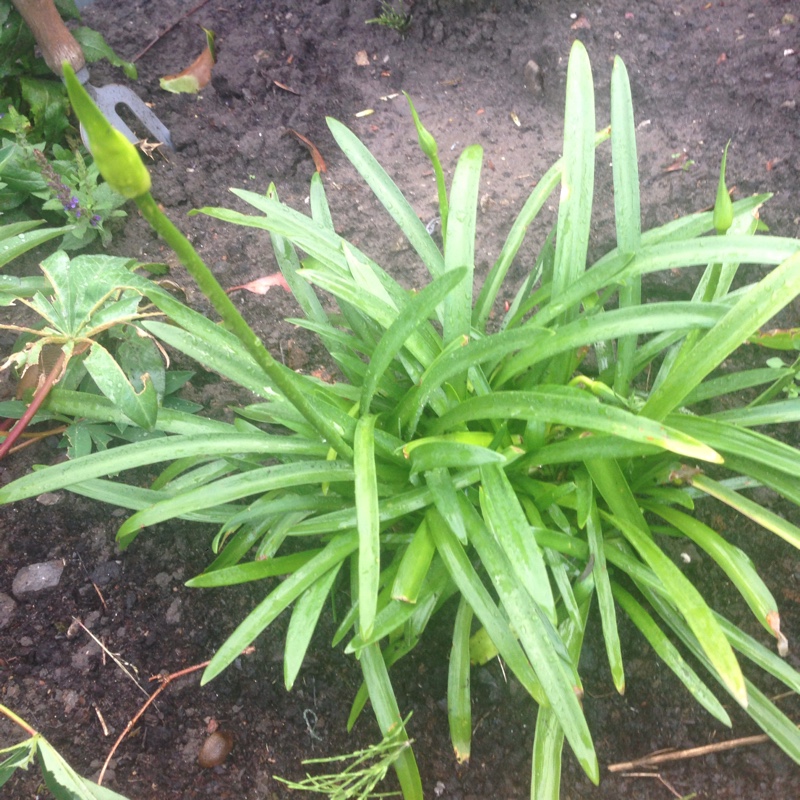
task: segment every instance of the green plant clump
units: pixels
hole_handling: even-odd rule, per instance
[[[800,505],[800,451],[755,428],[800,420],[799,401],[774,389],[792,369],[773,367],[722,372],[719,365],[800,293],[800,240],[758,234],[758,210],[767,196],[752,197],[641,232],[635,130],[627,72],[618,58],[611,79],[611,144],[617,243],[593,265],[588,263],[596,147],[610,136],[608,127],[596,134],[592,75],[585,48],[575,43],[568,68],[563,155],[543,176],[524,205],[477,297],[473,297],[476,220],[482,149],[469,146],[459,157],[448,195],[435,141],[414,115],[420,142],[437,175],[444,242],[440,249],[401,192],[353,133],[331,119],[332,136],[401,229],[432,278],[420,291],[406,291],[371,258],[336,234],[319,175],[311,181],[310,217],[282,205],[275,192],[234,191],[255,213],[207,207],[203,214],[269,232],[277,261],[305,316],[293,322],[318,333],[342,379],[332,383],[293,373],[265,350],[184,238],[161,213],[147,190],[135,199],[144,215],[177,251],[226,324],[220,327],[155,287],[141,289],[170,319],[140,321],[149,333],[263,398],[239,411],[234,425],[161,408],[151,426],[166,435],[43,469],[0,489],[4,504],[62,487],[134,510],[116,536],[126,548],[144,528],[178,518],[217,524],[212,564],[187,585],[204,588],[259,581],[265,597],[219,647],[202,680],[216,677],[285,610],[292,607],[285,645],[285,684],[292,688],[333,587],[349,587],[350,600],[333,639],[357,658],[365,680],[352,705],[351,726],[369,699],[384,736],[408,737],[389,670],[415,647],[425,648],[425,629],[442,609],[453,626],[448,675],[448,717],[456,758],[469,759],[472,734],[470,676],[474,665],[499,657],[536,703],[531,796],[539,800],[558,798],[562,747],[566,741],[592,782],[600,780],[598,760],[581,703],[580,653],[587,625],[600,625],[614,685],[626,690],[617,615],[626,615],[702,707],[726,726],[730,715],[707,681],[734,699],[791,758],[800,763],[798,728],[742,672],[744,659],[798,692],[800,675],[786,663],[777,602],[742,548],[692,515],[695,503],[711,496],[797,548],[800,528],[747,496],[747,489],[764,485],[795,506]],[[670,555],[681,542],[691,542],[729,579],[764,630],[751,637],[711,607]],[[498,325],[490,316],[531,224],[559,186],[558,221],[531,261],[535,265]],[[112,422],[131,422],[109,400],[55,388],[43,407],[48,411]],[[645,303],[641,279],[652,272],[702,268],[692,299]],[[405,800],[424,797],[413,748],[400,750],[394,765]],[[106,477],[157,461],[169,463],[150,488]],[[326,311],[314,288],[336,298],[336,312]],[[742,264],[774,267],[759,280]],[[757,387],[763,391],[748,404],[741,393]],[[268,434],[263,425],[282,426],[287,435]]]

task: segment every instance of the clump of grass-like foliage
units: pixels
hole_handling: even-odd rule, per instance
[[[351,603],[333,639],[357,657],[365,679],[351,712],[351,725],[369,699],[385,737],[405,729],[389,670],[416,646],[424,651],[426,626],[441,609],[454,610],[447,707],[456,758],[470,758],[470,666],[499,656],[537,704],[532,798],[557,798],[564,739],[592,781],[599,780],[599,766],[583,709],[578,664],[587,623],[601,625],[613,682],[625,690],[624,660],[617,631],[619,613],[626,615],[707,712],[728,726],[729,714],[706,680],[728,694],[799,764],[798,728],[741,672],[744,658],[798,692],[800,675],[764,643],[771,637],[785,653],[776,601],[744,551],[691,514],[697,499],[714,497],[798,548],[800,529],[747,496],[746,489],[762,485],[800,506],[800,451],[754,428],[800,419],[800,405],[772,390],[793,367],[715,373],[719,366],[800,292],[800,241],[757,234],[762,195],[730,203],[721,174],[717,207],[641,232],[635,132],[627,73],[618,59],[611,75],[611,136],[617,245],[594,264],[587,264],[596,147],[609,137],[609,128],[596,134],[592,76],[585,49],[576,42],[568,70],[563,157],[543,176],[522,208],[477,298],[472,298],[476,217],[482,150],[476,145],[461,153],[448,194],[434,139],[414,115],[422,150],[433,164],[439,192],[443,245],[440,249],[400,191],[356,136],[338,122],[329,122],[334,138],[405,235],[432,278],[418,293],[405,290],[372,259],[336,234],[319,175],[311,182],[310,217],[282,205],[275,193],[234,192],[254,213],[207,208],[202,213],[269,232],[278,263],[305,316],[295,322],[317,333],[343,379],[331,384],[293,373],[270,357],[177,231],[164,221],[148,192],[135,201],[181,256],[228,325],[224,329],[152,286],[141,289],[170,319],[139,321],[139,328],[261,396],[231,425],[161,408],[154,425],[157,437],[39,471],[0,490],[2,503],[62,487],[136,510],[117,533],[124,548],[145,528],[177,517],[216,523],[215,561],[188,585],[205,588],[262,580],[264,598],[221,645],[203,678],[209,682],[286,609],[292,607],[285,648],[285,683],[291,689],[333,586],[349,580]],[[747,634],[713,609],[662,546],[666,536],[690,540],[723,570],[764,628],[763,641]],[[561,187],[556,228],[529,260],[536,264],[494,333],[486,324],[528,228],[556,188]],[[651,272],[704,267],[691,301],[643,302],[641,278]],[[47,399],[47,410],[124,423],[126,419],[108,400],[55,389]],[[394,764],[405,800],[424,797],[412,748],[402,749]],[[162,460],[170,463],[150,489],[103,477]],[[733,290],[741,265],[772,265],[767,276]],[[326,311],[313,287],[336,298],[337,313]],[[747,405],[740,394],[759,385],[765,389]],[[286,436],[265,433],[263,424],[283,426]],[[714,399],[724,399],[725,411],[707,412]]]

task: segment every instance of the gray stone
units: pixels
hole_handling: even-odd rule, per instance
[[[101,652],[100,646],[93,640],[80,646],[77,652],[73,653],[71,657],[71,664],[73,668],[86,672],[89,670],[92,664],[92,659],[98,656]]]
[[[116,561],[107,561],[99,564],[95,567],[90,576],[92,581],[99,586],[105,586],[120,577],[122,570],[120,563]]]
[[[172,579],[170,575],[164,572],[159,572],[154,578],[155,583],[162,589],[166,588],[170,583]]]
[[[180,598],[175,598],[167,610],[165,619],[168,624],[179,624],[181,617],[181,607],[182,603]]]
[[[532,95],[537,96],[542,93],[544,86],[542,70],[536,61],[532,59],[526,63],[524,70],[524,81],[525,87]]]
[[[12,584],[12,593],[19,599],[24,596],[58,586],[64,567],[63,561],[57,560],[29,565],[22,568],[17,572]]]
[[[0,592],[0,629],[7,627],[10,623],[17,605],[13,598],[4,593]]]

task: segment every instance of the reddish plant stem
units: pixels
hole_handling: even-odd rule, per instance
[[[161,675],[154,676],[151,680],[160,680],[160,685],[149,697],[129,722],[112,747],[103,765],[97,780],[97,784],[101,785],[109,763],[118,747],[147,709],[172,681],[206,667],[210,662],[210,660],[186,668],[165,676]],[[252,645],[242,650],[242,655],[246,655],[256,651]]]
[[[49,393],[52,387],[62,375],[66,357],[63,351],[61,351],[53,367],[38,388],[25,412],[14,427],[10,430],[0,448],[0,460],[6,455],[33,418]]]

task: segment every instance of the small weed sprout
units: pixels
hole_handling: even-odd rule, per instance
[[[395,732],[385,737],[381,742],[349,754],[303,761],[303,765],[332,764],[337,765],[348,764],[340,772],[313,776],[308,774],[304,781],[295,782],[276,776],[276,779],[294,791],[306,791],[326,795],[335,800],[363,800],[395,796],[399,796],[400,792],[374,793],[375,788],[385,777],[389,769],[402,752],[412,745],[412,741],[401,737],[402,728],[398,728]],[[403,721],[406,725],[410,716]]]
[[[366,24],[375,24],[390,28],[403,35],[407,33],[410,27],[412,20],[412,15],[409,13],[405,13],[401,2],[398,9],[393,3],[388,0],[382,0],[380,14],[374,18],[366,20]]]

